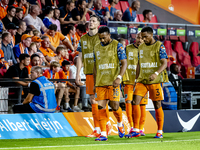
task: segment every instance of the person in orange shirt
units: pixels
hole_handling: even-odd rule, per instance
[[[56,55],[55,60],[59,62],[60,65],[62,65],[62,63],[64,59],[63,59],[65,52],[64,53],[65,47],[63,46],[58,46],[56,49],[57,57]]]
[[[29,11],[29,3],[25,0],[16,0],[13,5],[14,7],[18,7],[23,9],[24,18],[28,13]]]
[[[80,41],[81,36],[86,32],[86,26],[82,24],[78,24],[76,27],[76,33],[75,34],[78,41]]]
[[[7,15],[7,11],[9,0],[1,0],[0,5],[0,20],[1,20]]]
[[[66,94],[66,98],[64,106],[64,109],[68,111],[71,111],[71,109],[69,105],[69,102],[70,100],[68,96],[68,93],[75,93],[74,107],[73,110],[75,112],[83,112],[83,110],[82,110],[77,106],[80,93],[80,88],[74,84],[70,83],[72,82],[67,81],[66,83],[66,87],[70,89],[66,90],[66,92],[69,92],[64,94]],[[69,79],[69,70],[71,65],[70,62],[69,62],[65,60],[62,63],[62,70],[59,71],[59,75],[60,79]]]
[[[43,54],[48,62],[53,61],[51,60],[55,60],[55,58],[54,58],[56,55],[52,49],[50,48],[50,44],[49,37],[47,36],[42,36],[41,40],[42,38],[41,47],[39,49]]]
[[[46,69],[43,74],[46,78],[51,79],[60,79],[59,74],[60,69],[60,65],[59,62],[55,61],[52,61],[50,64],[50,69]],[[60,112],[61,111],[60,106],[61,101],[63,97],[65,90],[66,92],[65,83],[59,82],[61,83],[55,82],[54,81],[55,89],[57,103],[56,112]]]
[[[72,45],[69,41],[70,40],[67,40],[63,34],[59,32],[57,32],[57,26],[55,24],[51,24],[48,29],[49,29],[48,32],[44,35],[48,36],[51,43],[51,47],[50,48],[55,51],[56,51],[56,46],[57,48],[60,44],[60,41],[62,41],[62,44],[66,45],[65,46],[73,51],[74,51],[74,47]]]

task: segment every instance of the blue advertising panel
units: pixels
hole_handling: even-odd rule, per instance
[[[65,118],[62,113],[51,113],[53,114],[47,113],[49,114],[16,114],[0,115],[0,139],[14,139],[35,138],[42,138],[61,137],[66,137],[77,136],[77,135],[71,126]]]

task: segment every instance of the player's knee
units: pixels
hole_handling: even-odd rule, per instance
[[[115,102],[111,103],[110,102],[110,107],[111,107],[113,111],[117,111],[119,108],[119,103]]]
[[[159,109],[161,106],[161,101],[153,101],[154,107],[155,109]]]

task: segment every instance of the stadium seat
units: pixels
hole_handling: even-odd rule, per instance
[[[197,56],[199,52],[199,46],[198,42],[192,42],[190,46],[189,53],[191,57],[192,64],[195,68],[196,67],[200,64],[200,56]]]
[[[125,38],[126,46],[129,44],[129,41],[126,39]]]
[[[128,1],[119,1],[119,2],[121,6],[122,12],[126,12],[125,11],[129,6],[129,5]]]
[[[109,5],[108,0],[102,0],[102,6],[104,7],[108,7],[110,4]]]
[[[151,23],[158,23],[156,15],[153,14],[152,18],[150,22]]]
[[[144,19],[143,14],[137,14],[138,20],[138,22],[142,22]]]
[[[89,21],[90,20],[90,16],[88,12],[86,15],[86,20]]]
[[[181,65],[187,67],[185,66],[190,67],[191,65],[191,58],[189,54],[183,49],[182,42],[178,41],[177,41],[174,46],[174,50],[176,51],[178,56],[178,60]]]
[[[120,3],[119,3],[114,7],[118,10],[122,10],[121,7]]]
[[[3,78],[5,73],[8,71],[5,69],[0,69],[0,78]]]

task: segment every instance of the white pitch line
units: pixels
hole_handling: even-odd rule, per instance
[[[163,143],[178,142],[183,142],[196,141],[200,141],[200,139],[194,139],[190,140],[180,140],[164,141],[160,141],[146,142],[130,143],[117,143],[101,144],[96,144],[80,145],[68,145],[52,146],[43,146],[27,147],[16,147],[4,148],[0,148],[0,150],[4,150],[15,149],[30,149],[45,148],[52,148],[67,147],[78,147],[93,146],[104,146],[117,145],[115,144],[120,145],[126,145],[141,144],[150,144],[159,143]]]

